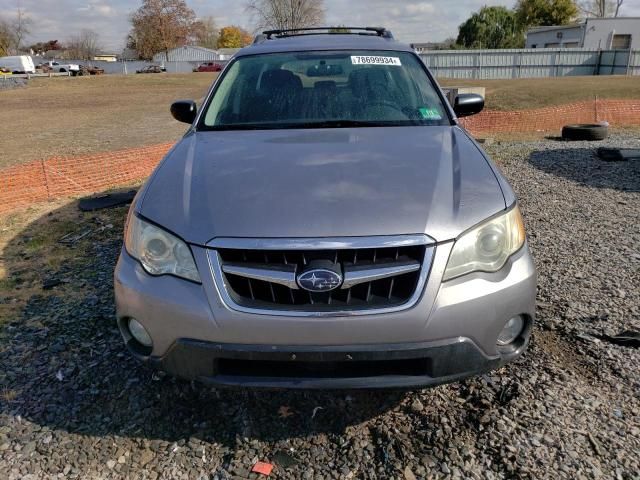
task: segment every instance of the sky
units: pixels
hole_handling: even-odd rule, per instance
[[[438,41],[457,35],[457,27],[473,13],[486,4],[512,7],[516,0],[438,0],[426,1],[404,0],[325,0],[326,25],[375,26],[384,26],[392,30],[396,38],[406,43]],[[129,29],[129,15],[140,6],[141,0],[0,0],[0,19],[13,19],[18,4],[33,21],[32,32],[25,40],[29,43],[56,39],[63,42],[80,29],[89,29],[98,33],[102,45],[107,52],[120,53]],[[234,24],[245,27],[250,31],[254,30],[251,19],[246,14],[243,0],[187,0],[188,5],[201,17],[212,15],[219,26]],[[620,13],[625,16],[640,16],[640,0],[626,0]]]

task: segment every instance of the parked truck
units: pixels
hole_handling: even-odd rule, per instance
[[[62,64],[57,61],[53,60],[54,61],[49,61],[42,64],[40,68],[45,67],[42,69],[48,72],[61,73],[69,73],[74,76],[78,74],[81,70],[80,65],[76,64]]]

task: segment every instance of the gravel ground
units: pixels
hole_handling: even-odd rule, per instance
[[[35,294],[10,323],[0,327],[0,477],[11,479],[48,478],[138,478],[205,479],[258,478],[249,471],[257,460],[276,464],[272,477],[296,479],[371,478],[469,478],[640,479],[640,350],[615,345],[601,338],[628,329],[640,329],[640,162],[604,163],[592,154],[596,144],[547,141],[495,144],[489,147],[519,194],[539,272],[538,321],[530,350],[516,363],[485,376],[429,390],[407,393],[334,393],[218,391],[161,376],[136,363],[124,349],[113,321],[112,270],[119,248],[123,210],[115,211],[119,224],[54,270],[74,295]],[[603,144],[640,148],[636,135],[622,132]],[[23,252],[21,236],[4,252]]]
[[[8,90],[16,88],[23,87],[27,85],[27,80],[22,78],[13,78],[8,76],[4,76],[0,75],[0,90]]]

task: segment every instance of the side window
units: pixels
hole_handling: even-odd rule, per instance
[[[229,102],[235,97],[229,94],[234,86],[236,86],[240,72],[240,66],[239,62],[235,62],[225,76],[225,81],[223,81],[213,99],[205,117],[206,124],[211,125],[217,123],[218,111],[221,115],[225,110],[229,108]]]

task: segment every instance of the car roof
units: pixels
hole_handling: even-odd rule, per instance
[[[370,34],[314,34],[292,35],[260,40],[256,43],[242,49],[234,56],[237,57],[260,54],[305,51],[340,50],[378,50],[410,52],[415,52],[410,46],[382,36]]]

